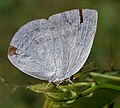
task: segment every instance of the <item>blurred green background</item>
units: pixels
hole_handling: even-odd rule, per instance
[[[47,18],[51,15],[60,12],[76,8],[91,8],[96,9],[99,13],[98,29],[97,30],[96,36],[92,50],[90,55],[88,59],[88,61],[95,61],[97,66],[99,70],[103,70],[120,69],[120,0],[0,0],[0,77],[4,78],[9,84],[10,85],[6,86],[1,82],[0,83],[0,108],[42,108],[45,99],[43,95],[40,95],[25,89],[22,87],[14,91],[12,85],[14,84],[19,85],[36,84],[41,82],[41,81],[33,78],[21,72],[17,69],[8,61],[7,56],[7,52],[11,39],[14,34],[18,29],[20,27],[24,24],[32,20],[42,18]],[[111,94],[116,94],[112,97],[116,98],[118,95],[118,93],[111,91],[107,92],[105,90],[104,94],[108,93],[108,97],[110,98],[106,100],[109,102],[111,98]],[[118,99],[120,98],[116,99],[116,108],[120,108],[120,99]],[[102,94],[97,94],[96,96],[98,101],[102,101],[99,96],[102,95],[104,99],[106,97]],[[75,104],[75,108],[78,108],[80,99]],[[90,108],[100,108],[102,107],[97,107],[93,105],[93,107],[89,107]],[[91,104],[92,104],[96,104],[94,98]],[[90,97],[87,101],[86,101],[89,106]],[[84,98],[81,102],[85,101]],[[82,107],[84,108],[88,108],[88,107]]]

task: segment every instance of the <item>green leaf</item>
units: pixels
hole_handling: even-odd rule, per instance
[[[72,105],[64,102],[57,102],[47,99],[46,100],[44,104],[44,107],[42,108],[71,108],[73,107],[69,107]]]
[[[55,91],[57,89],[55,84],[53,83],[47,84],[49,83],[44,83],[40,84],[28,86],[26,88],[38,93],[43,93]]]
[[[48,92],[44,95],[47,95],[45,96],[51,100],[57,101],[58,102],[62,102],[68,99],[67,94],[66,94],[62,92],[61,93],[59,92],[54,92],[56,93],[50,92]]]
[[[51,92],[49,92],[45,93],[47,99],[48,97],[50,100],[54,100],[56,102],[65,102],[70,104],[71,103],[76,99],[73,97],[77,97],[78,95],[76,91],[70,90],[66,92],[61,91]]]

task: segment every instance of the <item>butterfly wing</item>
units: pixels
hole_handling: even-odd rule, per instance
[[[87,59],[91,50],[95,34],[97,26],[97,23],[98,15],[97,11],[94,10],[84,9],[82,11],[82,17],[80,18],[83,18],[82,21],[83,19],[82,23],[79,23],[80,24],[78,28],[78,34],[76,38],[76,41],[74,45],[70,56],[69,67],[68,71],[66,72],[69,74],[66,74],[66,77],[69,77],[79,71]],[[80,15],[80,10],[79,12],[79,17]],[[81,22],[81,20],[79,21]]]
[[[98,16],[97,11],[88,9],[83,9],[81,10],[77,9],[73,9],[75,10],[66,11],[62,13],[57,14],[50,17],[48,20],[55,28],[55,29],[58,33],[61,38],[62,49],[63,49],[62,53],[60,53],[64,55],[60,55],[62,59],[61,60],[62,63],[60,67],[61,67],[58,72],[57,70],[56,76],[54,82],[62,80],[66,78],[68,78],[73,75],[80,70],[83,65],[87,59],[89,55],[93,42],[96,30],[97,24],[97,20]],[[55,63],[58,64],[59,64],[59,62]]]
[[[53,40],[51,36],[49,27],[48,22],[46,19],[39,19],[30,22],[21,27],[18,31],[14,36],[10,44],[9,52],[8,57],[12,64],[23,72],[37,78],[45,80],[51,80],[52,73],[53,75],[55,71],[55,65],[52,53],[53,44]]]
[[[82,10],[76,9],[68,11],[67,11],[50,16],[48,20],[44,19],[40,19],[32,21],[28,23],[19,29],[17,33],[14,36],[10,44],[9,52],[8,57],[9,59],[12,63],[14,65],[23,72],[39,79],[47,80],[51,82],[52,81],[54,82],[62,80],[69,77],[77,72],[78,72],[85,62],[90,52],[93,42],[97,24],[97,12],[94,10],[84,9]]]

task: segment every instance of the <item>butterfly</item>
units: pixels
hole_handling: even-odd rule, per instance
[[[10,46],[8,50],[8,58],[13,65],[23,72],[29,75],[42,80],[47,80],[50,82],[58,82],[70,77],[76,73],[81,69],[88,57],[91,50],[95,35],[97,26],[98,14],[96,10],[90,9],[74,9],[72,10],[66,11],[52,15],[47,19],[38,19],[31,21],[24,25],[16,32],[11,41]]]

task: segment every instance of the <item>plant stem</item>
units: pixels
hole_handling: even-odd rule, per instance
[[[86,96],[93,92],[99,88],[97,85],[94,86],[80,93],[79,96],[82,97]]]
[[[120,86],[107,83],[102,83],[98,85],[99,88],[104,89],[108,89],[115,90],[120,92]]]
[[[107,89],[114,90],[120,92],[120,86],[115,85],[106,83],[102,83],[96,84],[92,82],[90,83],[86,82],[88,83],[85,82],[83,83],[76,83],[78,84],[74,86],[76,86],[80,85],[81,86],[86,86],[91,85],[91,87],[86,90],[82,92],[79,92],[78,95],[73,96],[69,98],[59,99],[61,100],[59,100],[51,95],[47,94],[46,95],[53,100],[61,102],[66,102],[67,101],[74,100],[75,98],[75,100],[81,97],[83,97],[89,95],[89,94],[94,92],[95,90],[100,89]],[[70,87],[66,88],[66,89],[70,89],[68,88]],[[65,88],[61,88],[59,89],[63,89]]]
[[[79,83],[74,83],[69,85],[63,86],[59,86],[60,89],[67,88],[65,89],[72,87],[72,88],[75,87],[88,86],[88,87],[92,85],[94,82],[81,82]]]
[[[116,81],[120,81],[120,77],[114,76],[103,74],[92,72],[90,72],[90,74],[91,76],[104,78]]]
[[[120,92],[120,86],[115,85],[106,83],[100,83],[100,84],[92,86],[92,87],[80,93],[79,92],[78,98],[89,95],[91,93],[98,89],[109,89],[114,90]]]
[[[71,93],[72,89],[74,93],[75,92],[77,91],[74,91],[74,88],[80,87],[82,86],[89,87],[89,88],[82,92],[78,92],[74,95],[70,96],[72,97],[65,98],[67,97],[63,98],[63,99],[58,97],[57,99],[54,95],[53,97],[53,93],[51,96],[51,93],[46,93],[46,96],[53,100],[55,100],[57,102],[66,102],[71,100],[75,100],[81,97],[88,96],[89,94],[94,92],[95,90],[100,89],[107,89],[114,90],[120,92],[120,86],[112,84],[106,83],[100,82],[102,83],[88,82],[81,82],[77,83],[74,83],[69,85],[63,86],[59,86],[58,89],[64,93],[60,95],[63,95],[65,93]],[[120,81],[120,77],[107,75],[98,73],[91,72],[90,74],[91,76],[105,78],[116,81]]]

